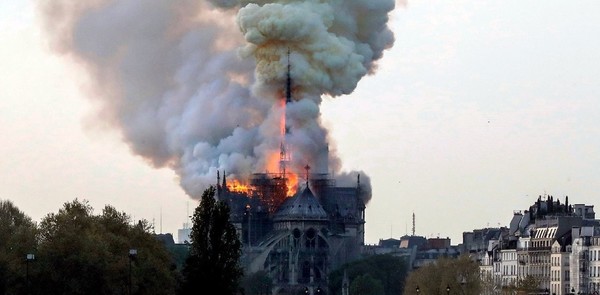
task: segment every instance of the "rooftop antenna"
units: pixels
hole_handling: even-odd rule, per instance
[[[412,236],[415,236],[415,214],[413,211],[412,218]]]

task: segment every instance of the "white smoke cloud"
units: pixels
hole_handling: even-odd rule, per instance
[[[291,132],[285,139],[292,149],[292,168],[300,170],[308,163],[319,162],[330,139],[325,128],[321,126],[319,105],[323,94],[337,96],[352,93],[361,77],[375,72],[376,61],[382,57],[383,51],[393,45],[393,35],[387,26],[388,14],[394,7],[395,0],[317,1],[235,1],[227,0],[206,2],[194,0],[167,1],[99,0],[88,1],[68,0],[39,1],[44,28],[50,34],[50,43],[57,52],[66,55],[83,66],[90,75],[90,96],[97,100],[100,107],[97,118],[119,130],[132,152],[145,158],[155,167],[172,167],[180,177],[182,187],[191,197],[198,197],[207,186],[215,183],[217,169],[240,179],[266,169],[269,153],[278,152],[281,141],[280,119],[284,110],[279,104],[284,92],[289,54],[293,84],[293,101],[285,109]],[[331,152],[327,164],[317,168],[339,173],[341,160]]]

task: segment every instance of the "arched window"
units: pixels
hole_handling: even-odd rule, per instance
[[[293,247],[296,248],[298,247],[302,233],[301,232],[298,228],[295,228],[293,231]]]

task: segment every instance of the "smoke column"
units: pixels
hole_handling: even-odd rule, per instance
[[[215,183],[217,170],[226,171],[228,178],[247,179],[252,173],[267,170],[270,154],[278,153],[281,140],[280,119],[284,110],[291,130],[285,141],[293,148],[292,168],[300,172],[306,164],[316,165],[331,140],[320,121],[321,95],[341,96],[352,92],[361,78],[376,71],[376,62],[394,42],[393,34],[387,26],[388,14],[395,8],[394,0],[249,1],[149,0],[54,0],[38,2],[43,28],[49,33],[51,48],[82,66],[90,76],[85,88],[98,107],[96,121],[118,130],[134,154],[142,156],[154,167],[171,167],[180,177],[181,185],[188,195],[197,198],[208,185]],[[341,172],[341,160],[329,150],[328,162],[324,172],[333,172],[340,184],[356,183],[356,172]],[[293,101],[283,110],[279,102],[284,96],[289,52],[293,85]],[[369,177],[361,174],[361,182],[370,193]]]

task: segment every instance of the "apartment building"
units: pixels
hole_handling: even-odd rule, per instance
[[[480,271],[482,278],[495,284],[494,290],[506,289],[516,286],[518,282],[528,277],[534,277],[539,283],[538,289],[543,293],[547,292],[554,295],[573,294],[598,294],[600,290],[600,223],[595,217],[593,206],[581,204],[569,205],[567,196],[564,203],[550,196],[544,198],[540,197],[528,210],[514,212],[508,229],[487,241],[488,248],[485,253],[471,252],[472,256],[480,262]],[[470,237],[477,234],[464,235]]]

